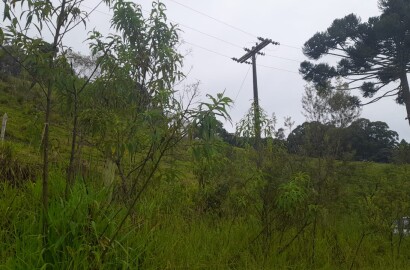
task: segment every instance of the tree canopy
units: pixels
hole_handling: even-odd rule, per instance
[[[373,122],[367,119],[361,118],[353,122],[347,127],[336,127],[330,124],[325,124],[318,122],[306,122],[296,127],[288,137],[288,149],[290,153],[300,154],[315,157],[325,154],[336,154],[336,156],[341,157],[346,153],[351,153],[352,160],[364,161],[387,162],[392,161],[393,156],[397,151],[399,137],[396,131],[390,130],[388,125],[384,122],[378,121]]]
[[[387,162],[391,159],[393,151],[398,143],[399,136],[396,131],[389,130],[389,126],[385,123],[380,121],[372,122],[367,119],[361,118],[352,123],[348,130],[346,142],[355,152],[355,160],[370,160],[378,162]]]
[[[326,63],[315,64],[308,61],[301,63],[300,71],[306,81],[312,82],[318,87],[326,87],[330,85],[332,79],[339,76],[348,80],[349,89],[360,89],[364,98],[373,98],[368,104],[379,100],[384,97],[395,96],[398,103],[406,105],[407,113],[406,119],[410,122],[410,93],[407,75],[410,69],[410,2],[403,0],[379,0],[379,6],[383,14],[379,16],[369,18],[367,22],[361,22],[360,18],[353,14],[348,15],[341,19],[336,19],[326,31],[318,32],[305,43],[303,50],[304,54],[315,61],[326,55],[335,55],[341,57],[336,66],[332,66]]]
[[[304,110],[303,113],[308,121],[319,122],[323,124],[331,124],[340,127],[346,127],[360,116],[361,108],[358,106],[359,102],[358,97],[350,95],[347,91],[338,91],[331,87],[317,89],[311,85],[305,85],[305,92],[302,98],[302,106]],[[347,89],[347,85],[339,81],[336,87],[339,89]]]

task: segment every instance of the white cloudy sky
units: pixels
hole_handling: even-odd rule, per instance
[[[179,24],[182,31],[181,36],[186,43],[181,48],[182,52],[190,51],[185,60],[185,71],[191,70],[187,82],[201,81],[201,92],[214,94],[223,91],[237,102],[231,111],[233,125],[243,116],[250,106],[252,95],[252,72],[247,75],[250,65],[239,64],[229,59],[231,57],[241,57],[244,53],[242,47],[250,47],[257,41],[256,36],[270,38],[281,43],[280,46],[270,46],[264,51],[269,55],[258,58],[258,74],[259,96],[263,108],[270,114],[274,112],[278,119],[278,126],[283,125],[284,116],[291,116],[299,125],[304,121],[301,105],[301,98],[305,84],[298,72],[299,62],[306,59],[299,48],[317,31],[323,31],[335,20],[353,12],[364,20],[379,13],[376,0],[244,0],[162,0],[167,6],[168,19]],[[384,121],[404,139],[410,140],[410,129],[405,117],[405,108],[396,104],[393,99],[386,99],[377,103],[364,107],[362,116],[373,121]],[[89,29],[94,27],[103,32],[108,32],[110,18],[105,7],[101,6],[90,16]],[[80,29],[68,36],[68,44],[82,51],[87,47],[83,42],[86,32]],[[152,2],[148,0],[139,0],[135,3],[141,4],[144,10],[149,10]],[[83,7],[95,7],[97,0],[90,0]],[[235,127],[227,123],[226,129],[233,131]],[[227,23],[223,24],[210,18],[211,17]],[[236,29],[225,25],[233,25]]]

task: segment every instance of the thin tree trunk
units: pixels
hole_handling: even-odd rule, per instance
[[[350,266],[349,270],[352,270],[353,268],[358,254],[361,246],[366,235],[365,233],[362,233],[361,237],[358,244]]]
[[[117,167],[121,180],[121,186],[124,198],[128,198],[128,193],[127,182],[127,178],[124,173],[121,164],[121,162],[117,160],[115,163],[116,163]]]
[[[53,79],[49,78],[48,80],[46,102],[45,121],[44,137],[43,162],[42,185],[42,201],[43,205],[42,224],[43,241],[44,247],[48,247],[48,212],[49,190],[49,136],[50,119],[51,111],[51,100],[53,84]],[[50,72],[52,72],[54,65],[54,60],[57,55],[57,48],[61,33],[60,34],[61,28],[64,22],[66,0],[62,0],[60,12],[57,19],[56,29],[55,31],[53,43],[53,53],[49,64]]]
[[[47,94],[47,98],[45,118],[44,136],[43,143],[43,162],[42,185],[42,202],[43,206],[42,223],[42,228],[44,243],[46,246],[47,242],[48,228],[48,203],[49,193],[48,188],[49,168],[48,170],[49,164],[49,124],[50,118],[51,96],[51,86],[49,86]]]
[[[277,253],[278,255],[282,253],[298,238],[311,223],[308,223],[307,220],[304,224],[294,236],[288,243],[279,249]]]
[[[106,247],[101,255],[101,261],[104,262],[105,257],[108,251],[112,244],[116,239],[120,231],[124,225],[127,218],[131,215],[134,210],[136,204],[139,199],[152,180],[153,176],[157,171],[161,161],[164,156],[170,145],[174,135],[175,135],[175,130],[169,139],[164,142],[163,148],[159,150],[159,155],[155,161],[154,160],[154,165],[146,179],[133,199],[131,200],[126,213],[119,224],[114,233],[110,238],[107,249]],[[144,164],[140,170],[138,175],[133,179],[133,185],[131,188],[131,192],[135,192],[135,188],[137,183],[141,176],[142,171],[143,171],[148,160],[148,155],[145,160]],[[101,238],[104,234],[108,227],[107,225],[100,237]]]
[[[399,240],[397,248],[397,257],[399,260],[400,254],[402,241],[404,236],[404,221],[401,217],[398,221],[399,238]]]
[[[402,97],[403,97],[406,108],[407,115],[406,119],[408,120],[410,126],[410,90],[406,71],[404,70],[400,78],[401,84]]]
[[[264,233],[263,232],[264,240],[264,244],[265,252],[268,253],[270,246],[271,231],[269,219],[269,201],[267,197],[268,197],[268,188],[267,186],[263,192],[264,194],[262,199],[263,203],[261,215],[261,219]]]
[[[315,214],[314,222],[313,227],[312,245],[312,249],[311,262],[312,268],[314,268],[315,262],[316,243],[317,227],[317,214]]]
[[[78,107],[78,103],[77,105],[78,99],[77,93],[75,90],[74,95],[74,111],[72,135],[72,140],[70,156],[69,164],[67,173],[66,188],[65,193],[66,199],[67,199],[71,189],[75,182],[74,165],[76,150],[77,139],[78,119],[77,111]]]

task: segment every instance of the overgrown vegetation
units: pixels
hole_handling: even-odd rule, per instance
[[[139,5],[121,0],[105,3],[113,10],[112,28],[118,32],[105,37],[94,29],[89,35],[90,57],[74,53],[64,46],[64,34],[55,33],[53,43],[28,37],[27,28],[37,26],[38,32],[47,31],[44,25],[62,27],[64,33],[74,28],[88,16],[81,9],[81,1],[64,1],[58,2],[24,0],[5,3],[5,20],[10,25],[1,31],[0,78],[0,116],[6,111],[9,116],[5,140],[0,147],[0,268],[9,269],[408,269],[408,237],[398,221],[410,214],[410,185],[409,144],[404,141],[398,143],[398,135],[384,123],[360,118],[357,98],[336,91],[348,87],[339,81],[336,89],[330,84],[307,87],[303,103],[308,122],[293,129],[294,122],[287,117],[283,128],[279,128],[274,114],[271,118],[259,107],[263,141],[255,151],[255,118],[253,106],[239,124],[235,136],[224,130],[221,121],[230,121],[228,110],[233,101],[222,93],[200,100],[198,83],[181,88],[183,58],[177,50],[180,35],[177,26],[168,23],[164,4],[155,1],[149,17],[144,17]],[[16,12],[16,3],[22,4],[26,20],[23,24]],[[286,139],[285,128],[291,134]]]

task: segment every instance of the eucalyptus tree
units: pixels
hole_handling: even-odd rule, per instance
[[[317,33],[304,44],[303,53],[311,59],[317,60],[323,56],[334,55],[341,57],[336,67],[323,63],[316,64],[306,61],[301,64],[300,70],[305,80],[312,82],[318,87],[328,87],[331,79],[339,76],[349,80],[349,89],[360,89],[364,98],[374,98],[368,104],[379,100],[384,97],[395,96],[397,103],[406,105],[407,114],[406,118],[410,122],[410,92],[407,74],[410,69],[410,2],[405,0],[380,0],[379,4],[382,14],[378,16],[369,18],[367,22],[362,22],[358,16],[351,14],[341,19],[336,19],[326,31]],[[379,96],[375,97],[378,92]]]
[[[1,47],[5,52],[14,57],[22,67],[30,74],[32,81],[40,87],[44,95],[45,105],[44,127],[42,144],[43,148],[42,196],[43,212],[43,231],[45,243],[47,242],[48,224],[47,219],[49,195],[48,187],[49,183],[49,174],[50,122],[52,111],[53,93],[56,87],[56,83],[64,78],[66,71],[66,62],[63,56],[68,48],[64,44],[68,32],[78,28],[81,23],[85,25],[90,13],[82,10],[84,0],[63,0],[59,1],[33,0],[7,0],[3,1],[4,7],[3,13],[4,15],[5,27],[0,29],[0,43]],[[4,45],[5,41],[9,44],[15,46],[25,55],[24,59],[17,59]],[[35,63],[35,69],[28,67],[28,63]]]
[[[256,200],[258,203],[255,207],[260,218],[261,231],[256,238],[263,237],[263,249],[266,254],[269,252],[272,242],[272,238],[275,209],[275,197],[278,192],[278,184],[281,180],[288,177],[289,167],[289,162],[287,153],[282,143],[274,143],[273,139],[282,133],[276,130],[277,119],[274,112],[270,118],[266,112],[260,107],[260,117],[261,133],[265,138],[266,144],[263,144],[256,152],[256,168],[251,178],[257,186],[257,196]],[[236,134],[249,141],[255,138],[254,103],[246,115],[240,120],[236,127]],[[289,116],[286,122],[290,129],[293,124]]]
[[[192,133],[198,136],[194,138],[192,149],[194,160],[194,174],[198,177],[199,187],[203,190],[209,181],[224,164],[224,160],[221,154],[221,150],[223,143],[222,139],[218,136],[221,129],[221,123],[217,119],[217,115],[225,120],[232,121],[226,109],[234,102],[229,97],[225,97],[222,92],[215,97],[207,95],[211,102],[201,102],[197,110],[192,116],[193,120],[192,127],[195,132]]]
[[[193,87],[190,91],[182,93],[176,90],[176,84],[185,77],[181,71],[183,58],[177,50],[179,43],[179,31],[176,25],[168,23],[164,5],[158,1],[153,2],[152,9],[148,16],[144,17],[140,5],[131,2],[120,0],[113,5],[112,29],[119,34],[110,34],[106,37],[96,31],[92,32],[89,39],[91,50],[96,55],[103,53],[105,57],[97,58],[100,64],[100,76],[92,83],[93,91],[88,92],[92,106],[82,114],[81,120],[93,136],[92,140],[104,157],[112,161],[116,166],[120,180],[120,184],[114,195],[126,205],[127,210],[114,232],[109,233],[108,226],[100,233],[100,238],[109,236],[110,244],[114,241],[129,216],[134,212],[136,203],[158,174],[162,160],[182,139],[186,138],[194,126],[214,125],[215,121],[208,121],[212,115],[219,114],[226,115],[225,104],[231,101],[222,95],[212,98],[210,103],[202,103],[196,108],[193,102],[198,98],[197,87]],[[103,258],[107,255],[108,249],[103,252]]]
[[[175,114],[175,109],[179,105],[172,85],[184,76],[181,71],[182,57],[177,51],[177,46],[179,42],[177,27],[168,23],[165,13],[165,6],[159,2],[154,2],[152,10],[149,16],[145,18],[139,5],[134,3],[120,0],[113,5],[112,29],[119,34],[109,34],[106,38],[96,31],[92,32],[89,39],[92,52],[96,55],[100,54],[107,55],[96,59],[100,64],[101,73],[94,83],[95,93],[91,99],[94,108],[87,113],[83,121],[90,121],[97,142],[97,146],[107,158],[116,164],[121,180],[122,192],[126,195],[130,194],[128,183],[131,176],[138,173],[141,169],[137,153],[146,153],[148,157],[152,158],[170,126],[170,115]],[[131,192],[136,188],[132,187]]]

